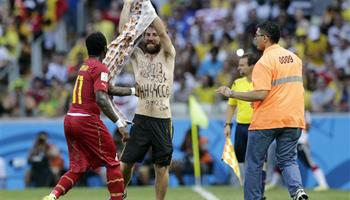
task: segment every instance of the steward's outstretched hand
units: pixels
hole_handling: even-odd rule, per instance
[[[226,97],[230,98],[232,94],[232,90],[228,87],[226,86],[223,86],[219,87],[216,91],[216,93],[220,94]]]

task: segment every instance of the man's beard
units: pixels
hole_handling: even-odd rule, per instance
[[[160,44],[153,44],[153,47],[148,47],[148,44],[147,43],[143,45],[144,47],[144,51],[147,53],[152,54],[156,54],[160,52],[161,46]]]

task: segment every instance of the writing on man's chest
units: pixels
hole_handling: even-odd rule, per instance
[[[164,71],[164,67],[162,63],[160,62],[156,62],[152,63],[143,61],[141,61],[139,65],[139,75],[144,78],[152,82],[159,83],[163,83],[167,81],[166,72]]]

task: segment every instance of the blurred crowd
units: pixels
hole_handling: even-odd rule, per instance
[[[257,24],[266,20],[273,20],[281,26],[281,36],[280,44],[296,53],[302,58],[304,65],[304,80],[306,92],[305,98],[307,109],[316,112],[348,112],[350,103],[350,1],[338,0],[187,0],[160,0],[154,2],[159,14],[166,24],[177,51],[172,103],[174,113],[185,112],[189,95],[195,95],[207,111],[219,112],[218,105],[224,105],[226,100],[216,95],[215,90],[218,86],[225,85],[230,86],[239,75],[237,68],[238,59],[237,50],[242,49],[246,52],[255,52],[254,39]],[[70,103],[70,93],[75,82],[75,78],[81,64],[87,56],[84,40],[89,33],[96,31],[102,31],[109,42],[118,36],[118,26],[122,5],[121,0],[18,0],[0,0],[0,90],[0,116],[11,117],[28,117],[35,116],[52,117],[64,115]],[[136,103],[134,97],[116,97],[115,102],[127,114],[132,113]],[[133,85],[132,69],[126,68],[122,74],[116,78],[116,85]],[[42,65],[38,73],[33,70],[37,66],[33,66],[34,52],[33,44],[39,42],[42,55]],[[15,80],[11,80],[7,72],[12,68],[18,69],[19,75]]]
[[[58,147],[48,142],[48,133],[43,131],[37,134],[37,138],[35,139],[33,147],[29,150],[28,163],[31,166],[25,174],[25,187],[38,187],[51,186],[55,185],[58,181],[61,175],[63,175],[65,171],[64,168],[64,161],[61,155]]]

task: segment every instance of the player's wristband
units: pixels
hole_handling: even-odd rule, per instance
[[[225,122],[224,127],[228,126],[232,127],[233,123],[226,123]]]
[[[126,122],[122,119],[118,119],[116,123],[116,125],[119,127],[117,128],[126,127],[127,126]]]
[[[136,90],[135,87],[131,87],[130,89],[131,91],[131,95],[135,95],[136,94]]]

